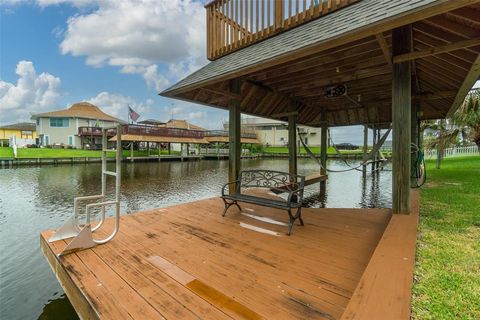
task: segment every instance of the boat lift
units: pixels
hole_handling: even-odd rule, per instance
[[[120,219],[120,198],[121,176],[121,170],[122,150],[121,141],[122,127],[119,125],[115,127],[102,128],[102,163],[101,186],[102,184],[101,194],[74,198],[74,213],[55,233],[47,242],[51,242],[73,238],[59,255],[59,256],[96,246],[98,244],[102,244],[106,243],[114,238],[118,232]],[[93,233],[101,228],[106,218],[106,206],[115,206],[115,223],[113,232],[107,237],[103,239],[93,239]],[[116,148],[116,171],[107,171],[107,164],[107,131],[111,130],[116,130],[117,135]],[[114,200],[107,200],[106,188],[107,176],[115,176],[115,195]],[[82,201],[100,200],[98,202],[90,203],[85,206],[86,221],[81,225],[79,208]],[[92,210],[97,207],[101,207],[101,214],[100,219],[96,225],[92,227],[91,220]]]

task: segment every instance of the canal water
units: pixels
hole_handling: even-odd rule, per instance
[[[0,319],[77,319],[75,312],[42,255],[39,246],[39,231],[58,228],[72,213],[74,197],[101,193],[100,178],[101,164],[77,165],[9,168],[0,170]],[[219,195],[221,187],[227,179],[228,161],[204,160],[192,162],[133,163],[123,164],[122,173],[122,212],[127,214],[145,209],[168,206]],[[368,173],[364,178],[361,172],[353,170],[345,173],[330,173],[325,196],[320,197],[318,183],[305,189],[306,207],[391,207],[391,172],[387,170],[375,173]],[[261,168],[284,171],[288,171],[288,160],[268,159],[246,159],[242,161],[242,168]],[[299,159],[299,174],[311,174],[319,171],[318,164],[311,160]],[[348,165],[338,160],[329,160],[329,169],[348,169]],[[108,191],[113,192],[114,180],[108,182]]]

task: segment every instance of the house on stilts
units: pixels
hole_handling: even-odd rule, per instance
[[[304,227],[296,226],[291,236],[284,235],[288,218],[282,210],[258,205],[242,205],[242,212],[233,207],[223,218],[224,203],[218,197],[122,216],[118,235],[108,243],[58,257],[67,240],[48,242],[51,232],[41,234],[42,250],[73,305],[82,318],[129,319],[409,319],[418,214],[418,192],[411,189],[411,143],[418,144],[420,120],[444,118],[454,112],[480,75],[480,1],[476,0],[257,0],[213,0],[206,4],[207,55],[211,62],[165,91],[160,95],[229,110],[229,183],[236,181],[240,171],[241,113],[289,122],[289,141],[295,141],[296,125],[320,127],[325,134],[328,127],[352,125],[381,126],[392,123],[392,209],[361,209],[303,208]],[[295,144],[290,144],[289,170],[293,175],[297,170]],[[104,228],[114,224],[107,219]]]

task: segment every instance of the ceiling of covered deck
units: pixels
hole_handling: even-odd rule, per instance
[[[314,126],[322,125],[321,115],[324,111],[329,126],[339,126],[360,124],[387,123],[391,121],[392,60],[391,53],[391,29],[412,23],[413,51],[420,51],[476,38],[474,45],[412,60],[412,88],[413,102],[420,104],[420,119],[434,119],[443,118],[457,107],[480,74],[480,4],[476,1],[405,1],[363,0],[348,7],[216,60],[165,91],[161,95],[226,109],[232,98],[239,98],[242,113],[282,120],[291,112],[292,104],[298,113],[297,118],[298,123]],[[349,95],[333,98],[325,98],[326,87],[345,84]],[[230,79],[241,79],[241,95],[229,94]],[[279,46],[295,49],[287,52],[277,52]],[[316,48],[312,44],[317,37],[319,42]],[[382,14],[382,10],[390,11],[390,16]],[[301,47],[302,41],[310,45]]]

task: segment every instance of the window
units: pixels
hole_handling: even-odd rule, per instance
[[[37,125],[40,125],[40,119],[37,119],[36,122]]]
[[[50,118],[50,127],[69,127],[69,118]]]
[[[71,136],[68,136],[68,145],[73,146],[74,141],[73,136],[69,135]]]
[[[50,144],[49,137],[48,135],[44,135],[43,138],[44,141],[42,142],[44,142],[43,145],[46,146]]]

